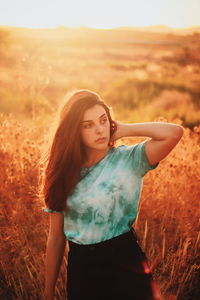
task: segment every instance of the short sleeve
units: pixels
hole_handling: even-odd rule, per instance
[[[57,211],[50,209],[46,207],[46,208],[41,209],[45,212],[52,213],[62,213],[62,211]]]
[[[145,146],[148,141],[149,140],[146,140],[142,142],[132,146],[127,146],[129,154],[129,161],[131,164],[133,168],[137,173],[139,176],[143,177],[147,172],[156,168],[159,164],[159,162],[151,166],[146,155]]]

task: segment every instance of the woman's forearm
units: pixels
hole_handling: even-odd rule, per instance
[[[183,134],[183,130],[182,126],[175,124],[171,123],[159,122],[155,122],[135,123],[129,123],[125,124],[120,122],[120,124],[118,125],[120,133],[120,137],[144,136],[150,137],[153,139],[158,140],[162,140],[168,138],[178,137]]]
[[[54,238],[49,237],[47,241],[46,253],[45,266],[45,292],[50,292],[54,293],[55,286],[58,275],[63,257],[65,249],[66,243],[66,239],[64,235],[63,234],[63,238],[54,239]]]

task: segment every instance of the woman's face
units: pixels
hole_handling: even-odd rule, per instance
[[[86,110],[84,114],[83,118],[81,122],[81,135],[82,141],[86,148],[94,149],[98,150],[102,150],[107,149],[110,138],[110,125],[108,117],[106,112],[103,106],[99,105],[96,105],[91,108]]]

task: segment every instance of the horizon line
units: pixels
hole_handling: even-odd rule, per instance
[[[144,28],[159,27],[163,27],[167,29],[177,30],[181,30],[197,28],[199,27],[200,29],[200,24],[198,25],[193,25],[186,27],[175,27],[163,24],[159,24],[140,26],[134,26],[124,25],[115,27],[105,28],[95,27],[83,25],[78,26],[74,26],[60,25],[53,27],[36,27],[24,26],[6,25],[0,24],[0,27],[20,28],[27,29],[55,29],[64,28],[79,29],[83,28],[101,30],[111,30],[125,28],[130,28],[137,29]]]

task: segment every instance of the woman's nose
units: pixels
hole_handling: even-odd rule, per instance
[[[98,132],[98,133],[103,131],[103,129],[102,125],[97,125],[96,128],[96,132]]]

